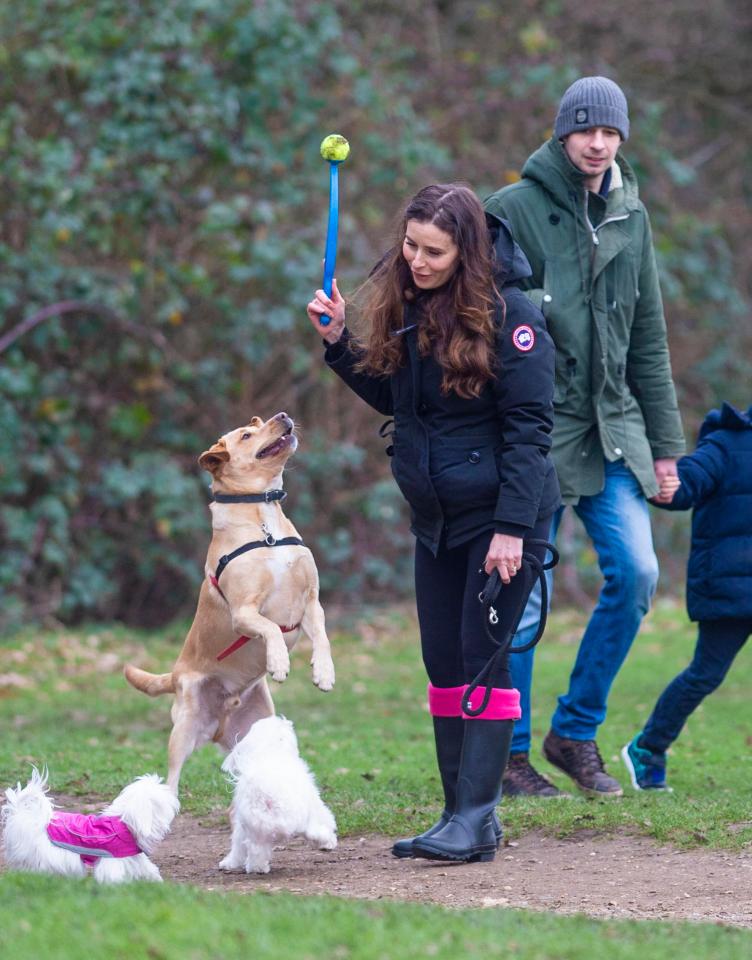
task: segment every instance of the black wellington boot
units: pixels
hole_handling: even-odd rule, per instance
[[[398,840],[393,844],[392,853],[396,858],[413,858],[413,846],[414,840],[432,835],[447,824],[454,810],[457,778],[459,770],[464,733],[464,722],[461,716],[451,717],[433,716],[433,720],[437,762],[444,792],[445,806],[440,818],[433,826],[417,837]]]
[[[414,856],[413,843],[416,839],[430,836],[445,826],[454,812],[456,797],[456,786],[460,763],[464,734],[464,719],[460,716],[433,716],[433,720],[437,762],[442,783],[445,806],[438,821],[417,837],[401,839],[395,842],[392,847],[392,854],[398,858],[410,858]],[[494,831],[497,849],[503,836],[502,827],[494,810],[493,817]]]
[[[493,860],[498,846],[495,828],[495,808],[500,798],[502,778],[508,759],[514,724],[514,720],[494,720],[473,719],[464,721],[464,738],[457,783],[454,813],[445,825],[438,830],[413,839],[413,857],[461,862]]]

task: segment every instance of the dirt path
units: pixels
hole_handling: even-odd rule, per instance
[[[556,839],[532,832],[502,847],[493,862],[486,864],[451,865],[419,860],[396,860],[390,853],[392,838],[373,835],[343,838],[335,851],[319,851],[297,839],[275,851],[270,874],[225,873],[216,867],[229,848],[229,825],[219,814],[203,820],[183,813],[153,857],[165,880],[216,890],[245,893],[256,891],[324,894],[355,899],[411,901],[457,908],[522,908],[564,914],[582,914],[598,918],[689,920],[752,927],[752,849],[739,853],[702,849],[683,851],[644,838],[621,835],[605,837],[584,831],[569,839]],[[62,809],[97,810],[99,805],[58,797]]]
[[[580,913],[594,917],[693,920],[752,927],[752,850],[741,854],[707,850],[682,851],[660,846],[647,839],[624,836],[605,838],[583,834],[565,841],[530,833],[500,850],[492,863],[454,866],[419,860],[397,860],[390,855],[391,840],[382,836],[345,837],[334,852],[318,851],[296,841],[276,851],[269,875],[225,874],[215,866],[228,850],[229,828],[221,821],[206,823],[183,814],[155,857],[166,879],[222,891],[288,891],[301,894],[327,894],[358,899],[384,899],[435,903],[447,907],[519,907],[567,914]]]

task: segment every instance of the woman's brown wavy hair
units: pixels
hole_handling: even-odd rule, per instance
[[[443,369],[442,392],[452,391],[464,398],[477,397],[488,380],[495,376],[495,303],[504,304],[493,280],[494,258],[482,205],[471,189],[463,184],[429,185],[418,192],[407,204],[398,227],[396,243],[356,294],[355,303],[368,329],[354,339],[360,355],[358,368],[373,375],[391,376],[405,361],[404,338],[399,332],[403,326],[405,301],[414,302],[418,312],[418,343],[421,356],[432,354]],[[458,247],[459,261],[456,270],[446,284],[433,291],[420,291],[415,285],[402,249],[408,221],[432,224],[448,234]]]

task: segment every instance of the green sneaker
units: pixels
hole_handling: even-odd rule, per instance
[[[639,733],[621,750],[621,756],[630,776],[632,784],[635,790],[655,790],[671,792],[671,788],[666,785],[666,753],[655,753],[638,745]]]

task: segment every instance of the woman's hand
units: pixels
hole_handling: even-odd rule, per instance
[[[485,572],[490,575],[494,568],[498,569],[501,580],[507,585],[520,569],[522,560],[523,542],[522,538],[497,533],[492,538],[484,564]]]
[[[337,342],[341,337],[345,324],[345,302],[338,290],[336,279],[332,281],[332,296],[330,299],[322,289],[317,290],[313,300],[308,303],[307,308],[308,317],[314,327],[326,342],[332,344]],[[328,325],[322,325],[320,321],[322,316],[327,316],[331,319]]]

